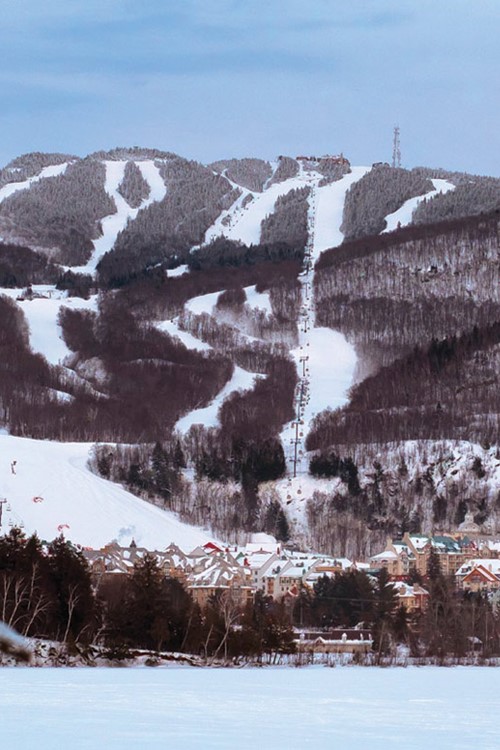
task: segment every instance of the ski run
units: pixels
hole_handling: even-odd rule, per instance
[[[248,244],[260,242],[261,221],[273,211],[277,199],[295,188],[309,187],[308,242],[301,276],[301,311],[298,323],[298,345],[290,353],[296,364],[299,380],[294,403],[295,419],[283,428],[280,436],[287,460],[288,476],[278,483],[278,491],[289,506],[288,510],[300,525],[310,480],[307,474],[305,442],[314,417],[326,408],[337,408],[346,404],[356,365],[355,350],[340,332],[315,326],[313,287],[314,263],[325,249],[339,246],[343,240],[341,225],[346,191],[369,171],[370,167],[355,167],[338,181],[320,186],[323,175],[302,165],[296,177],[265,187],[261,194],[239,187],[241,194],[229,209],[223,212],[205,235],[205,244],[221,235]],[[4,519],[13,524],[22,523],[28,531],[37,531],[43,538],[53,538],[61,528],[74,542],[97,548],[112,540],[127,544],[133,536],[137,543],[152,548],[165,546],[172,541],[187,549],[207,541],[207,532],[181,524],[173,515],[148,504],[113,484],[93,475],[86,467],[90,446],[86,444],[59,444],[0,435],[0,495],[8,498],[10,511],[4,510]],[[37,286],[31,299],[24,298],[20,289],[4,289],[0,292],[16,300],[28,321],[31,347],[53,364],[60,366],[71,353],[61,336],[57,319],[61,306],[97,310],[97,298],[71,298],[49,286]],[[104,253],[112,249],[119,233],[140,210],[165,197],[166,188],[154,161],[135,161],[150,188],[150,194],[137,209],[132,209],[118,191],[125,172],[126,161],[106,161],[105,189],[115,202],[116,212],[102,219],[102,234],[94,243],[94,252],[86,265],[73,270],[93,273]],[[217,427],[219,410],[226,398],[236,391],[251,390],[257,378],[265,376],[235,366],[232,376],[211,402],[184,415],[176,424],[176,429],[185,434],[194,424]],[[433,179],[434,191],[407,201],[395,212],[386,217],[387,231],[409,223],[414,209],[422,200],[452,189],[453,185],[445,180]],[[155,323],[159,330],[178,338],[188,349],[209,352],[212,347],[181,327],[180,318]],[[185,305],[185,313],[195,316],[212,314],[221,291],[192,298]],[[64,173],[67,163],[42,170],[39,175],[21,183],[11,183],[0,190],[0,200],[40,179]],[[269,294],[257,292],[254,285],[245,288],[247,306],[273,315]],[[190,272],[186,265],[167,273],[173,277]],[[8,468],[16,460],[19,469],[14,476]]]

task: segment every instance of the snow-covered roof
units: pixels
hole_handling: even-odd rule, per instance
[[[375,561],[392,560],[396,560],[398,559],[398,555],[394,552],[389,550],[386,550],[371,557],[370,560]]]
[[[481,567],[495,576],[500,577],[500,559],[494,558],[476,558],[467,561],[457,570],[456,575],[460,577],[469,574],[474,568]]]

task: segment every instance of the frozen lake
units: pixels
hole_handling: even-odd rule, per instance
[[[491,750],[500,748],[500,671],[494,668],[340,668],[204,669],[171,667],[127,669],[54,669],[0,668],[0,736],[2,748],[52,750],[56,748],[122,750],[167,749],[171,750],[257,748],[261,750],[295,750],[306,748],[317,750],[374,750],[411,749],[468,750],[472,747]]]

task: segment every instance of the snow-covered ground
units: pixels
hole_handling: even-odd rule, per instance
[[[296,396],[296,419],[284,426],[280,436],[285,452],[289,468],[293,468],[293,474],[304,478],[307,473],[307,464],[302,458],[305,454],[305,442],[314,416],[329,407],[337,408],[347,403],[347,392],[352,383],[356,362],[356,353],[343,334],[332,329],[315,326],[313,290],[313,270],[306,260],[305,273],[300,276],[302,301],[299,325],[299,346],[291,352],[296,364],[300,380]],[[353,167],[351,172],[332,184],[312,189],[309,197],[308,230],[308,251],[312,264],[325,249],[339,246],[343,240],[341,225],[346,192],[354,182],[360,179],[369,171],[369,167]],[[294,488],[301,496],[302,490],[300,483]],[[297,501],[303,500],[304,494]]]
[[[30,331],[30,345],[34,352],[43,355],[49,363],[56,365],[61,363],[71,352],[62,338],[62,333],[57,321],[61,307],[67,307],[71,309],[82,309],[97,310],[97,295],[91,297],[87,300],[77,297],[67,297],[65,291],[60,291],[50,285],[35,285],[32,288],[34,293],[42,296],[17,302],[27,320]],[[5,295],[15,300],[22,294],[23,289],[0,288],[0,293]]]
[[[194,410],[190,412],[179,420],[175,425],[175,429],[183,433],[187,432],[193,424],[200,424],[206,427],[215,427],[219,424],[218,417],[219,410],[224,400],[231,394],[237,391],[241,391],[250,390],[254,384],[255,378],[263,376],[261,375],[249,372],[235,365],[232,377],[211,403],[205,407]]]
[[[197,351],[208,351],[212,349],[210,345],[197,338],[190,333],[179,328],[178,323],[178,318],[161,322],[156,324],[156,326],[160,331],[168,333],[169,335],[178,339],[189,349]]]
[[[138,208],[132,208],[118,191],[125,173],[126,161],[105,161],[106,175],[104,189],[114,201],[116,206],[116,212],[105,217],[101,220],[102,235],[93,242],[94,250],[90,259],[85,265],[71,268],[74,272],[90,273],[95,272],[97,266],[104,254],[112,249],[119,233],[125,228],[129,220],[135,219],[139,211],[156,201],[160,201],[166,196],[166,187],[157,167],[153,161],[139,161],[135,162],[141,172],[143,177],[150,187],[150,194],[141,204]]]
[[[86,465],[91,445],[83,443],[60,443],[15,437],[0,433],[0,497],[8,501],[3,507],[1,532],[7,532],[10,526],[23,524],[26,534],[36,532],[42,539],[51,540],[63,532],[66,538],[85,547],[99,548],[113,540],[127,546],[133,537],[137,544],[153,549],[164,549],[171,541],[188,550],[205,543],[211,538],[208,532],[180,522],[174,515],[137,498],[117,485],[91,473]]]
[[[195,315],[200,315],[204,313],[211,314],[214,307],[221,292],[219,290],[218,292],[210,293],[192,298],[186,302],[185,307],[186,311],[190,312]]]
[[[351,167],[351,173],[347,174],[341,179],[330,184],[315,189],[314,229],[314,239],[312,249],[312,258],[314,262],[324,250],[340,245],[345,237],[340,230],[346,193],[349,188],[369,171],[369,167]]]
[[[253,309],[261,310],[270,315],[272,314],[272,309],[269,292],[264,292],[260,293],[256,291],[256,285],[244,287],[245,294],[247,299],[246,304]]]
[[[0,188],[0,203],[16,192],[27,189],[33,184],[45,178],[53,177],[64,174],[69,163],[68,161],[64,163],[43,168],[39,174],[20,182],[15,182],[9,183]]]
[[[428,200],[441,193],[446,193],[455,189],[455,185],[443,179],[431,179],[435,189],[423,195],[412,198],[406,201],[399,209],[385,217],[386,227],[383,232],[389,232],[401,227],[406,226],[411,222],[413,213],[419,204],[424,200]]]
[[[336,246],[341,243],[343,237],[340,231],[345,194],[351,185],[369,171],[369,167],[352,167],[351,172],[339,180],[328,185],[317,187],[324,176],[314,170],[305,170],[302,164],[298,175],[282,182],[270,185],[261,193],[253,192],[236,185],[243,193],[232,206],[221,214],[211,228],[206,232],[204,245],[222,234],[229,239],[242,242],[248,245],[260,242],[261,223],[269,214],[273,213],[277,198],[285,195],[292,190],[310,186],[316,193],[315,221],[316,227],[316,238],[314,246],[314,258],[325,249]],[[249,195],[253,196],[252,200],[248,200]]]
[[[173,666],[164,668],[114,669],[97,668],[63,669],[38,669],[20,668],[0,670],[0,692],[2,699],[0,734],[5,748],[48,750],[70,747],[74,750],[158,750],[163,747],[178,750],[230,750],[258,746],[262,750],[398,750],[402,747],[408,750],[470,750],[473,746],[485,750],[497,750],[500,746],[500,699],[497,669],[473,667],[442,668],[434,667],[381,669],[357,667],[206,669]]]

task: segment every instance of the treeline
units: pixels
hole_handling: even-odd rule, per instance
[[[35,534],[27,538],[20,529],[14,528],[7,534],[0,537],[0,619],[23,635],[73,643],[77,642],[90,643],[96,636],[100,623],[101,611],[93,590],[88,566],[80,551],[61,536],[49,543],[42,542]]]
[[[202,404],[208,404],[231,377],[233,365],[228,359],[212,352],[206,355],[186,349],[183,344],[152,327],[139,325],[118,298],[108,298],[103,301],[99,315],[90,311],[61,308],[60,323],[68,345],[75,353],[70,365],[73,370],[51,367],[42,356],[33,354],[29,348],[26,324],[21,311],[8,299],[0,297],[2,328],[0,335],[1,364],[0,393],[0,417],[15,434],[42,439],[138,442],[166,438],[179,417]]]
[[[462,658],[477,652],[484,658],[500,654],[500,619],[496,608],[485,593],[458,592],[453,581],[442,574],[437,556],[431,555],[428,573],[423,583],[429,594],[423,609],[411,614],[399,603],[395,590],[390,581],[386,570],[382,568],[375,581],[362,572],[354,570],[331,578],[323,575],[314,586],[314,592],[302,588],[293,610],[294,622],[310,628],[332,627],[337,628],[353,627],[361,622],[370,629],[376,656],[394,655],[399,644],[408,646],[410,656],[417,658],[431,658],[444,662],[447,657]],[[415,573],[412,581],[419,580]]]
[[[38,174],[46,167],[61,164],[72,161],[78,161],[79,157],[72,155],[56,153],[50,153],[33,152],[17,157],[11,161],[4,167],[0,169],[0,187],[13,182],[22,182]]]
[[[500,210],[500,178],[469,176],[469,178],[463,178],[453,191],[436,195],[428,200],[424,199],[416,209],[412,217],[412,222],[416,224],[429,223],[446,220],[452,220],[457,218],[489,213]]]
[[[462,439],[485,444],[498,444],[500,437],[500,392],[498,386],[498,354],[500,342],[500,322],[481,329],[475,328],[459,337],[452,336],[441,340],[434,339],[427,349],[416,348],[408,357],[397,360],[351,389],[349,404],[338,411],[323,412],[316,418],[307,443],[309,449],[336,444],[350,444],[420,439]]]
[[[24,287],[30,284],[55,284],[61,276],[61,270],[49,261],[45,256],[35,252],[27,247],[0,242],[0,287]]]
[[[92,384],[104,396],[93,403],[96,413],[94,423],[100,430],[93,439],[103,440],[128,441],[163,439],[180,416],[201,404],[208,404],[232,375],[232,365],[229,360],[214,353],[203,354],[188,349],[180,342],[153,327],[138,323],[119,297],[107,297],[102,301],[99,313],[61,308],[60,322],[66,342],[75,354],[72,365],[74,370]],[[74,401],[66,407],[69,414],[78,409],[78,401]]]
[[[311,189],[307,187],[292,190],[285,195],[278,197],[275,204],[273,213],[267,216],[261,223],[261,235],[260,240],[261,244],[280,243],[286,243],[297,252],[303,252],[308,240],[308,213],[309,207],[308,198]]]
[[[403,227],[390,233],[377,234],[352,240],[346,240],[341,246],[324,251],[315,265],[315,270],[319,271],[380,253],[386,253],[407,243],[420,242],[429,243],[432,252],[445,251],[448,247],[447,236],[451,235],[452,241],[460,241],[466,244],[468,250],[475,241],[495,241],[498,237],[498,229],[499,215],[496,210],[480,216],[468,216]]]
[[[385,217],[398,209],[404,202],[410,198],[424,194],[433,190],[433,184],[428,178],[414,171],[409,171],[382,165],[374,168],[351,186],[346,195],[341,229],[347,241],[382,232],[386,226]]]
[[[184,305],[189,299],[206,294],[234,288],[256,285],[259,291],[271,290],[272,300],[282,298],[281,309],[288,303],[287,289],[295,290],[297,286],[297,278],[302,266],[298,260],[290,260],[277,263],[266,262],[236,267],[215,267],[199,272],[188,273],[177,277],[169,277],[162,268],[151,269],[134,277],[130,277],[130,283],[118,290],[118,295],[139,318],[146,320],[151,319],[161,320],[181,314]],[[274,289],[278,290],[275,296]]]
[[[207,430],[198,425],[183,439],[179,436],[161,444],[121,445],[95,444],[88,464],[95,473],[126,486],[130,491],[156,505],[176,512],[182,521],[195,525],[209,527],[213,533],[233,543],[246,540],[249,532],[262,531],[272,534],[281,541],[287,541],[290,533],[287,516],[275,499],[261,501],[257,496],[258,484],[281,477],[284,470],[284,458],[281,445],[277,439],[268,438],[258,443],[244,438],[222,442],[214,429]],[[193,467],[196,481],[192,483],[185,478],[182,471],[188,464]]]
[[[105,161],[135,161],[150,160],[152,161],[159,160],[163,161],[168,160],[175,160],[180,158],[174,152],[168,152],[158,149],[154,149],[134,146],[132,147],[118,147],[108,150],[101,150],[90,154],[88,158]]]
[[[267,186],[287,180],[298,175],[299,171],[299,163],[294,159],[287,156],[278,156],[278,165],[271,179],[268,181]]]
[[[126,201],[132,208],[138,208],[145,199],[148,198],[151,189],[148,183],[144,178],[140,169],[133,161],[127,161],[125,167],[123,179],[118,189],[118,191]]]
[[[89,258],[93,248],[92,240],[98,237],[100,232],[99,221],[107,215],[114,213],[116,209],[114,202],[104,190],[105,168],[103,164],[87,157],[69,165],[64,174],[42,180],[31,185],[29,190],[18,191],[3,201],[0,206],[0,222],[5,222],[25,244],[44,247],[52,260],[68,265],[82,264]]]
[[[140,211],[134,221],[129,223],[118,236],[113,249],[104,255],[98,266],[99,282],[106,287],[120,287],[148,268],[162,263],[167,267],[174,267],[188,258],[190,249],[202,242],[206,231],[224,208],[228,208],[236,196],[229,182],[201,165],[178,157],[156,163],[167,187],[167,192],[163,201],[155,202]]]
[[[53,370],[42,356],[34,354],[30,349],[27,324],[21,311],[12,300],[0,295],[0,421],[10,426],[14,434],[24,424],[33,405],[46,401],[55,402],[55,397],[50,395],[52,389],[57,388],[57,378]],[[33,425],[30,417],[27,424]]]
[[[476,325],[481,328],[500,318],[500,275],[496,260],[499,246],[498,217],[494,214],[486,217],[473,217],[439,225],[411,227],[386,235],[346,243],[336,250],[324,253],[318,262],[315,283],[317,323],[341,330],[356,347],[362,362],[363,375],[410,352],[416,345],[428,344],[433,337],[440,338],[460,334]]]
[[[262,192],[264,185],[272,176],[273,171],[269,162],[260,159],[252,158],[245,158],[241,159],[220,160],[209,165],[209,168],[228,177],[233,182],[252,191]]]
[[[263,240],[260,244],[247,246],[239,242],[229,240],[224,237],[219,237],[196,252],[190,254],[187,259],[187,263],[190,269],[196,271],[204,271],[219,267],[228,267],[237,268],[270,262],[275,263],[290,261],[296,261],[302,264],[304,252],[305,242],[299,242],[293,243],[279,239],[267,241]]]

